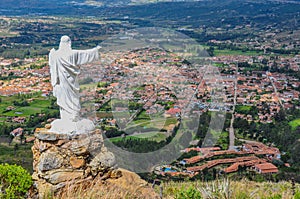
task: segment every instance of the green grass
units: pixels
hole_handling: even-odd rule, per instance
[[[247,112],[251,110],[251,106],[241,105],[237,105],[235,109],[236,109],[237,112]]]
[[[147,128],[165,129],[168,129],[169,126],[177,123],[177,118],[153,118],[152,120],[149,118],[138,117],[138,120],[134,120],[130,125],[126,127],[126,129],[130,129],[130,128],[139,126]]]
[[[14,141],[10,146],[7,144],[0,144],[0,163],[4,163],[15,164],[19,165],[23,167],[30,172],[32,172],[32,163],[33,159],[32,158],[32,154],[31,150],[32,144],[30,144],[22,145],[18,144],[18,148],[15,153],[14,149],[15,145]]]
[[[213,63],[214,66],[222,68],[229,66],[223,63]]]
[[[165,122],[165,126],[168,126],[172,124],[176,124],[177,122],[177,118],[167,118]]]
[[[234,199],[246,199],[255,198],[268,199],[283,198],[287,198],[291,199],[297,197],[293,197],[292,191],[291,187],[292,187],[291,183],[287,181],[282,181],[277,183],[271,182],[260,182],[262,183],[246,180],[248,179],[236,180],[238,181],[229,179],[230,180],[217,179],[219,180],[210,181],[206,182],[201,180],[191,181],[183,181],[179,182],[169,181],[165,182],[160,186],[163,186],[164,194],[164,198],[194,198],[192,197],[187,197],[190,195],[189,188],[192,187],[197,193],[198,191],[203,198],[212,198],[225,199],[229,198]],[[295,184],[295,189],[296,193],[300,193],[300,188],[299,184]],[[160,187],[155,185],[155,190],[160,194]],[[183,195],[186,197],[179,197]]]
[[[110,138],[109,140],[112,142],[118,142],[122,140],[123,139],[131,139],[129,138],[134,139],[139,139],[139,138],[132,136],[126,136],[125,138],[121,137]]]
[[[247,51],[243,52],[242,50],[230,50],[226,49],[222,50],[215,49],[214,51],[214,55],[216,56],[227,55],[239,55],[252,56],[256,56],[262,54],[261,52],[251,51]]]
[[[112,138],[109,140],[112,142],[117,142],[123,139],[143,139],[152,140],[158,142],[162,141],[166,139],[166,135],[165,134],[160,132],[156,132],[152,131],[152,132],[143,133],[132,135],[127,136],[124,138],[120,137]]]
[[[289,124],[292,128],[292,130],[296,130],[297,127],[300,126],[300,118],[294,120],[290,122],[289,123]]]
[[[146,120],[150,120],[150,118],[149,114],[147,114],[145,110],[141,112],[135,120],[146,119]]]
[[[85,90],[96,90],[98,83],[89,83],[91,84],[86,84],[80,85],[80,89]]]
[[[46,99],[36,99],[31,103],[30,104],[31,107],[44,108],[48,108],[50,105],[50,101]]]
[[[42,113],[40,112],[44,109],[35,107],[28,106],[30,107],[26,106],[28,107],[20,107],[15,109],[15,110],[7,112],[2,115],[14,117],[15,116],[27,116],[32,115],[38,113]],[[18,112],[22,114],[17,114]]]
[[[229,143],[229,133],[227,132],[221,132],[223,133],[219,134],[219,137],[217,143],[220,147],[224,150],[228,149]]]
[[[47,111],[51,111],[53,110],[49,109],[50,104],[51,106],[49,98],[41,97],[40,94],[35,94],[30,97],[29,96],[27,100],[31,98],[33,101],[29,103],[29,106],[25,106],[21,107],[19,106],[15,106],[12,101],[18,101],[20,100],[20,96],[16,95],[12,96],[1,96],[0,111],[0,122],[2,121],[6,121],[6,117],[13,117],[17,116],[22,117],[29,117],[30,115],[34,115],[38,113],[40,113],[47,110]],[[6,112],[6,107],[11,106],[15,107],[15,110],[10,111]]]
[[[159,142],[166,139],[166,135],[164,133],[158,132],[149,132],[147,133],[143,133],[132,136],[133,137],[145,139],[147,139]]]

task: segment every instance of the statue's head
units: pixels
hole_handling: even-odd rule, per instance
[[[60,42],[59,49],[71,49],[71,40],[69,36],[64,35],[63,37],[62,35]]]

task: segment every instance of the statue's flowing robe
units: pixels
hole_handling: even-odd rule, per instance
[[[78,75],[80,72],[80,65],[88,63],[98,59],[99,58],[98,49],[96,48],[91,49],[87,50],[73,50],[70,48],[56,50],[52,49],[49,55],[49,60],[51,79],[51,83],[53,87],[53,94],[57,99],[57,103],[60,107],[61,119],[68,119],[74,121],[78,119],[81,108],[79,98],[79,91],[80,89],[78,81]]]

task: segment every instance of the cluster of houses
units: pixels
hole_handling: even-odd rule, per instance
[[[222,150],[218,147],[212,147],[202,148],[198,147],[186,148],[180,152],[187,153],[195,151],[199,154],[190,158],[186,158],[176,163],[176,166],[166,165],[155,168],[154,172],[159,175],[166,176],[186,176],[193,177],[204,172],[204,171],[209,169],[216,168],[221,173],[227,174],[236,172],[241,169],[245,169],[256,172],[260,174],[267,174],[278,173],[278,167],[273,164],[274,160],[281,161],[281,154],[278,148],[264,145],[264,144],[257,142],[249,142],[244,144],[240,147],[236,147],[235,150]],[[285,164],[285,166],[289,167],[289,164]]]
[[[4,80],[0,80],[0,95],[5,96],[10,96],[21,93],[24,94],[35,92],[42,92],[44,96],[45,95],[49,95],[49,94],[52,89],[49,79],[50,74],[49,71],[49,67],[47,66],[40,69],[30,69],[30,65],[27,66],[29,67],[24,67],[23,69],[14,67],[6,67],[2,66],[2,68],[0,71],[0,75],[1,77],[5,77],[14,76],[14,78],[8,78],[8,80],[2,79]],[[33,59],[27,60],[27,58],[25,63],[33,63],[39,60]]]
[[[250,122],[251,121],[266,123],[271,123],[273,120],[275,115],[282,109],[300,108],[295,102],[299,101],[300,92],[299,91],[300,82],[298,78],[283,73],[254,70],[245,72],[242,67],[237,67],[237,63],[241,63],[246,62],[250,64],[254,63],[254,58],[256,63],[260,63],[265,59],[267,60],[265,64],[268,68],[272,68],[275,62],[279,67],[289,67],[290,70],[299,71],[300,62],[299,61],[299,55],[289,58],[279,58],[275,60],[268,60],[263,56],[254,57],[248,56],[225,56],[211,57],[212,61],[218,64],[223,64],[221,70],[225,71],[222,75],[224,84],[225,96],[224,101],[228,106],[233,105],[235,100],[237,105],[255,106],[258,110],[257,116],[253,117],[251,114],[235,113],[235,117],[239,117],[245,119]],[[202,98],[202,102],[205,104],[210,97],[210,93],[204,81],[201,86],[199,94]]]

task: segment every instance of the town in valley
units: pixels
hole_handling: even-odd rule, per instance
[[[149,178],[170,179],[214,179],[220,175],[231,175],[237,178],[241,173],[251,179],[281,180],[293,176],[300,183],[299,167],[300,135],[300,105],[299,101],[300,89],[300,55],[299,2],[273,2],[269,4],[247,1],[241,3],[215,4],[207,5],[205,1],[175,2],[159,2],[147,4],[145,14],[140,11],[143,2],[124,5],[103,7],[103,2],[88,1],[84,4],[75,2],[63,5],[76,13],[82,12],[81,17],[74,14],[66,16],[61,14],[59,9],[54,13],[46,9],[38,13],[27,13],[26,9],[18,9],[19,16],[13,15],[11,10],[0,9],[0,163],[20,164],[31,172],[32,155],[30,151],[36,129],[44,127],[60,115],[52,93],[48,60],[48,53],[53,48],[58,48],[59,36],[68,35],[73,39],[73,48],[86,49],[99,45],[103,45],[100,51],[101,59],[94,63],[83,66],[79,80],[83,115],[92,119],[104,133],[105,138],[117,146],[136,153],[145,153],[158,150],[173,141],[178,133],[190,133],[192,138],[187,146],[178,151],[181,155],[172,162],[156,165],[145,175]],[[110,48],[110,38],[117,35],[117,45],[129,47],[140,29],[146,27],[159,27],[177,32],[190,38],[199,46],[191,46],[190,53],[197,57],[202,52],[206,53],[201,63],[196,65],[184,53],[168,50],[171,39],[153,38],[151,42],[165,44],[165,49],[152,46],[134,46],[125,50]],[[210,132],[210,123],[215,114],[222,114],[224,125],[219,132]],[[214,145],[203,147],[205,139],[209,133],[216,137]],[[167,10],[160,17],[156,19],[158,4]],[[174,17],[166,7],[179,10],[178,16]],[[128,9],[121,8],[128,5]],[[177,42],[184,44],[184,40]]]

